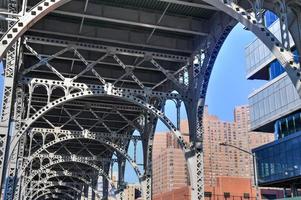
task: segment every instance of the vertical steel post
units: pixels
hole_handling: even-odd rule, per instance
[[[256,154],[254,153],[250,154],[252,155],[253,164],[254,178],[254,182],[256,190],[256,200],[259,200],[260,198],[260,192],[258,184],[258,180],[257,167],[257,161]]]
[[[19,50],[19,43],[17,42],[7,51],[6,62],[4,68],[4,83],[3,96],[1,116],[0,127],[0,150],[1,154],[0,159],[0,182],[1,190],[0,199],[4,195],[6,196],[4,197],[10,199],[12,194],[14,177],[6,173],[8,165],[7,161],[8,159],[9,146],[11,134],[14,131],[12,127],[13,126],[12,119],[12,113],[14,101],[15,87],[15,83],[17,70]],[[8,1],[8,11],[14,14],[18,13],[18,6],[17,1],[13,0]],[[12,27],[14,23],[13,21],[9,21],[8,28]],[[8,194],[4,194],[5,191],[5,193],[8,192]],[[4,186],[6,189],[4,191]]]

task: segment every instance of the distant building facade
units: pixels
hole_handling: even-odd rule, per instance
[[[182,151],[177,141],[173,135],[165,132],[166,133],[156,133],[154,138],[153,155],[153,194],[158,194],[168,192],[178,188],[185,187],[189,185],[189,179],[186,162]],[[180,123],[183,124],[183,130],[181,127],[181,131],[184,135],[184,139],[189,142],[188,128],[184,121]]]
[[[269,133],[263,135],[256,132],[250,132],[250,127],[249,106],[237,106],[234,111],[234,122],[227,122],[221,121],[218,117],[210,115],[207,108],[205,109],[204,118],[204,161],[205,183],[206,186],[214,187],[216,184],[216,178],[222,176],[236,177],[253,178],[253,173],[252,156],[235,148],[222,146],[219,144],[224,142],[235,146],[250,152],[254,148],[263,144],[273,141],[275,134]]]
[[[141,197],[141,188],[139,184],[128,184],[124,190],[124,192],[122,193],[124,193],[123,197],[125,197],[122,199],[127,200],[135,200]]]
[[[167,192],[154,195],[152,199],[155,200],[191,200],[191,191],[190,187],[186,186],[184,187],[183,187]]]
[[[233,181],[242,181],[234,178],[244,178],[248,180],[249,184],[245,193],[252,193],[249,186],[252,182],[253,173],[252,158],[250,155],[232,148],[221,146],[220,143],[225,142],[249,151],[253,148],[274,140],[274,134],[259,134],[255,132],[249,132],[250,127],[249,106],[237,106],[234,112],[234,122],[223,122],[219,118],[208,113],[208,108],[206,107],[204,115],[204,163],[205,185],[205,189],[207,193],[215,194],[218,190],[217,181],[221,179],[220,177],[229,177]],[[189,182],[187,167],[183,153],[176,141],[173,135],[168,133],[159,133],[155,134],[153,152],[153,194],[158,197],[166,195],[169,192],[182,187],[188,186]],[[181,131],[186,141],[189,141],[189,131],[187,121],[183,120],[181,123]]]

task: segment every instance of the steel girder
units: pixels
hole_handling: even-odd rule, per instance
[[[33,36],[25,36],[27,42],[30,43],[34,44],[38,44],[42,42],[49,45],[54,46],[63,47],[65,52],[73,48],[80,50],[90,50],[98,52],[106,53],[109,52],[114,53],[118,55],[127,55],[136,56],[140,58],[144,58],[146,56],[144,55],[149,55],[153,57],[154,59],[170,61],[177,62],[185,62],[189,60],[189,57],[185,56],[182,56],[174,54],[163,53],[144,50],[139,50],[127,48],[121,48],[116,46],[112,46],[93,44],[89,43],[77,42],[74,43],[73,41],[43,37]],[[29,72],[29,70],[26,70],[22,73],[25,74]],[[64,53],[62,51],[58,56]],[[155,69],[147,69],[150,70],[157,70]],[[142,68],[138,66],[137,68]]]
[[[153,106],[147,103],[143,100],[133,95],[140,95],[145,93],[145,91],[132,90],[133,94],[130,90],[119,88],[114,88],[111,84],[107,84],[103,86],[94,87],[90,88],[83,84],[79,84],[80,86],[85,87],[84,91],[71,94],[56,100],[50,103],[42,108],[33,116],[26,120],[26,121],[21,129],[15,136],[12,140],[11,145],[10,152],[9,154],[10,156],[20,138],[28,129],[32,123],[33,123],[40,117],[54,107],[62,104],[66,102],[80,98],[92,96],[110,96],[127,100],[125,101],[131,102],[144,108],[148,110],[153,114],[159,118],[170,130],[177,137],[180,144],[183,149],[188,151],[188,147],[180,133],[177,129],[175,125],[164,115],[164,113],[158,110]],[[173,98],[178,95],[171,93],[151,92],[156,96],[167,98]],[[50,80],[40,80],[40,82],[46,82]]]
[[[146,118],[145,121],[146,126],[144,131],[143,136],[148,138],[144,141],[148,141],[143,144],[144,152],[144,164],[145,174],[145,178],[142,185],[142,188],[144,192],[144,199],[149,200],[147,199],[152,199],[152,154],[154,137],[157,120],[154,116],[149,113],[148,113]]]
[[[91,184],[91,180],[87,180],[87,177],[84,175],[86,174],[78,173],[66,170],[62,171],[49,170],[49,174],[46,175],[46,177],[38,181],[33,181],[31,182],[36,184],[32,187],[32,189],[33,189],[39,186],[38,185],[43,183],[47,183],[49,179],[54,179],[62,177],[69,177],[73,179],[77,179],[84,183],[85,184],[90,186],[93,190],[97,190],[96,189],[93,185],[92,187]],[[93,173],[93,175],[98,175],[97,173]],[[31,191],[31,188],[30,189],[27,191]],[[88,178],[91,179],[91,177]],[[91,174],[92,176],[92,173]]]
[[[65,177],[73,179],[79,180],[85,184],[86,185],[90,186],[92,189],[92,190],[96,191],[96,188],[92,186],[90,182],[80,176],[76,175],[76,174],[71,172],[69,173],[64,173],[62,170],[61,174],[59,171],[52,171],[53,175],[47,175],[47,177],[38,181],[32,181],[33,185],[34,184],[32,188],[29,189],[27,193],[33,190],[37,190],[40,184],[45,184],[49,183],[49,179],[53,179],[56,178],[58,179],[62,177],[64,178]]]
[[[218,8],[231,16],[244,25],[250,30],[264,43],[280,62],[287,72],[290,78],[297,90],[299,95],[301,96],[300,66],[298,65],[301,63],[296,63],[294,58],[294,54],[291,52],[289,44],[288,28],[287,19],[283,19],[283,16],[281,16],[281,23],[282,27],[286,27],[284,31],[281,27],[281,34],[283,41],[279,41],[270,31],[270,30],[257,20],[254,16],[250,14],[242,7],[232,1],[225,1],[221,2],[220,0],[205,0],[203,1],[214,6]],[[282,13],[286,16],[286,12]],[[283,10],[284,8],[280,9]],[[261,8],[264,9],[264,7]]]
[[[261,39],[264,43],[271,51],[285,68],[288,74],[295,86],[299,93],[301,94],[300,81],[299,63],[295,63],[294,59],[293,54],[290,50],[285,49],[284,45],[288,45],[286,44],[282,45],[280,41],[264,26],[259,22],[257,22],[257,19],[246,11],[245,9],[231,1],[224,1],[218,0],[210,1],[205,0],[203,1],[211,5],[228,14],[244,25]],[[42,18],[47,14],[52,11],[71,0],[44,0],[34,7],[23,16],[19,18],[17,23],[7,32],[1,40],[2,45],[0,51],[0,57],[3,57],[3,55],[21,35],[25,32],[36,22]],[[284,36],[281,38],[289,38]],[[283,34],[287,32],[288,31],[284,31]],[[132,77],[136,80],[138,79]],[[287,43],[287,39],[285,42]]]
[[[65,194],[66,192],[69,197],[72,197],[73,200],[74,198],[74,196],[70,194],[69,193],[71,192],[66,189],[65,190],[61,189],[44,189],[42,193],[41,191],[41,194],[37,196],[40,196],[39,199],[41,196],[41,195],[46,193],[49,194],[53,194],[60,193]],[[72,188],[68,189],[71,190],[72,190]],[[38,199],[36,198],[31,198],[34,199]]]
[[[41,167],[39,170],[33,171],[24,183],[23,185],[22,194],[25,194],[25,191],[28,185],[33,179],[34,177],[43,173],[47,173],[51,171],[50,170],[46,170],[50,167],[64,163],[69,162],[80,163],[88,166],[96,170],[98,174],[106,178],[114,189],[114,184],[110,178],[104,171],[104,170],[92,162],[91,161],[90,159],[82,158],[78,158],[75,156],[67,156],[65,157],[60,157],[59,159],[55,159],[51,160],[50,161],[49,163]]]
[[[43,191],[39,191],[40,193],[39,195],[47,192],[48,193],[52,193],[54,194],[58,192],[62,193],[66,193],[72,196],[76,196],[68,193],[71,193],[70,190],[73,191],[75,192],[73,193],[77,193],[77,189],[75,189],[72,187],[68,187],[65,189],[56,189],[58,188],[54,189],[50,189],[46,188],[48,189],[45,188]],[[31,198],[34,199],[36,198]]]
[[[44,16],[50,12],[54,10],[60,6],[70,1],[71,0],[47,0],[40,3],[29,11],[19,19],[17,24],[16,24],[8,30],[12,33],[7,34],[9,35],[4,36],[5,39],[1,42],[1,48],[3,51],[3,53],[1,53],[1,57],[3,57],[3,55],[9,48],[26,30],[26,28],[23,28],[28,26],[28,28]],[[9,38],[14,40],[15,41],[7,42]]]
[[[25,169],[33,159],[38,158],[46,158],[44,157],[51,158],[57,158],[64,157],[60,155],[56,155],[52,153],[48,155],[42,154],[42,152],[46,150],[49,147],[58,143],[64,142],[69,140],[80,139],[89,139],[94,140],[103,144],[107,145],[113,149],[117,151],[132,164],[135,170],[137,170],[137,174],[140,174],[139,178],[141,176],[141,172],[139,172],[138,166],[135,162],[126,152],[127,151],[123,149],[116,144],[101,136],[90,134],[86,132],[81,133],[83,134],[76,134],[63,137],[57,138],[44,145],[39,149],[38,149],[31,155],[30,155],[24,163],[23,169]],[[82,157],[91,160],[106,161],[108,160],[106,159],[95,157]],[[110,162],[114,162],[114,159],[110,159]]]
[[[65,172],[66,170],[64,171],[52,171],[48,172],[53,174],[50,175],[47,175],[47,177],[38,181],[32,181],[33,184],[32,188],[28,189],[25,194],[25,199],[29,198],[30,199],[32,198],[33,194],[29,193],[35,190],[40,191],[41,189],[36,187],[38,187],[42,184],[46,184],[50,182],[49,179],[58,179],[62,177],[65,178],[69,178],[77,180],[79,180],[85,185],[90,187],[95,194],[99,197],[100,197],[100,194],[98,192],[96,187],[91,184],[92,183],[88,181],[84,178],[80,176],[83,174],[77,174],[73,172],[67,173],[69,172]],[[95,174],[93,175],[97,175],[99,174]],[[58,186],[58,184],[55,185]],[[53,187],[55,187],[54,185]]]
[[[81,134],[83,135],[71,135],[64,137],[59,138],[52,141],[45,145],[41,148],[39,149],[25,161],[23,170],[22,170],[20,170],[20,174],[21,176],[23,171],[27,166],[28,168],[29,163],[35,158],[41,157],[41,152],[47,148],[57,143],[58,143],[70,140],[79,139],[89,139],[94,140],[107,145],[109,146],[120,153],[123,157],[127,159],[134,169],[137,174],[138,178],[141,179],[142,174],[139,169],[137,164],[136,163],[126,152],[126,151],[117,145],[102,137],[95,135],[94,136],[86,133]],[[66,157],[65,156],[49,154],[51,155],[47,156],[51,159],[63,159]],[[81,159],[89,161],[90,160],[97,160],[97,158],[93,157],[83,157],[73,156],[77,158],[81,160]]]
[[[58,191],[57,193],[56,191],[54,195],[52,192],[46,191],[48,192],[45,192],[36,197],[35,200],[38,200],[45,196],[45,199],[62,199],[62,197],[65,198],[72,200],[74,200],[74,197],[71,195],[67,193],[63,193]]]
[[[8,168],[7,157],[7,153],[6,149],[9,147],[10,139],[10,134],[13,130],[11,129],[17,128],[12,123],[12,118],[19,120],[14,114],[12,108],[14,103],[16,90],[16,86],[15,82],[19,67],[18,58],[20,55],[19,49],[20,45],[20,41],[16,41],[8,50],[6,56],[6,61],[7,63],[4,72],[5,81],[4,79],[2,108],[0,126],[1,126],[0,131],[1,131],[0,138],[0,154],[1,152],[0,159],[0,184],[2,189],[4,182],[7,186],[5,189],[7,198],[12,198],[14,187],[8,187],[14,183],[14,178],[13,178],[16,166],[16,156],[12,159],[14,163],[11,164],[15,165],[8,169],[8,175],[6,176],[5,172],[5,168]],[[17,13],[18,9],[18,5],[15,0],[7,1],[8,12],[13,15]],[[8,29],[12,27],[14,23],[13,21],[8,21],[7,26],[8,24]],[[16,110],[17,112],[21,110]],[[15,114],[19,114],[18,112]]]
[[[81,192],[81,190],[76,187],[77,186],[73,184],[63,183],[58,182],[56,183],[49,182],[45,184],[44,187],[40,188],[39,190],[35,191],[34,192],[31,198],[31,199],[35,199],[36,196],[39,196],[38,192],[46,192],[48,191],[53,192],[56,190],[50,190],[48,189],[55,187],[53,188],[58,187],[63,187],[67,189],[72,190],[78,194],[82,193]]]

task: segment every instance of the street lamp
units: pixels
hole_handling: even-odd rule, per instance
[[[252,156],[253,167],[254,177],[254,182],[256,190],[256,199],[259,200],[259,191],[258,184],[257,167],[257,161],[255,153],[252,153],[246,150],[239,147],[235,146],[231,144],[225,143],[227,142],[223,142],[219,144],[219,145],[223,146],[227,146],[231,147],[248,154],[251,156]]]

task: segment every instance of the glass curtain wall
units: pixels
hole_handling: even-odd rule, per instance
[[[295,133],[301,131],[301,112],[294,114],[278,120],[275,123],[275,130],[276,138],[279,139],[283,138],[287,136]]]
[[[256,157],[257,161],[258,181],[260,185],[270,184],[276,181],[285,180],[300,176],[301,174],[301,131],[291,137],[286,137],[283,141],[279,142],[276,141],[274,142],[254,150]]]

